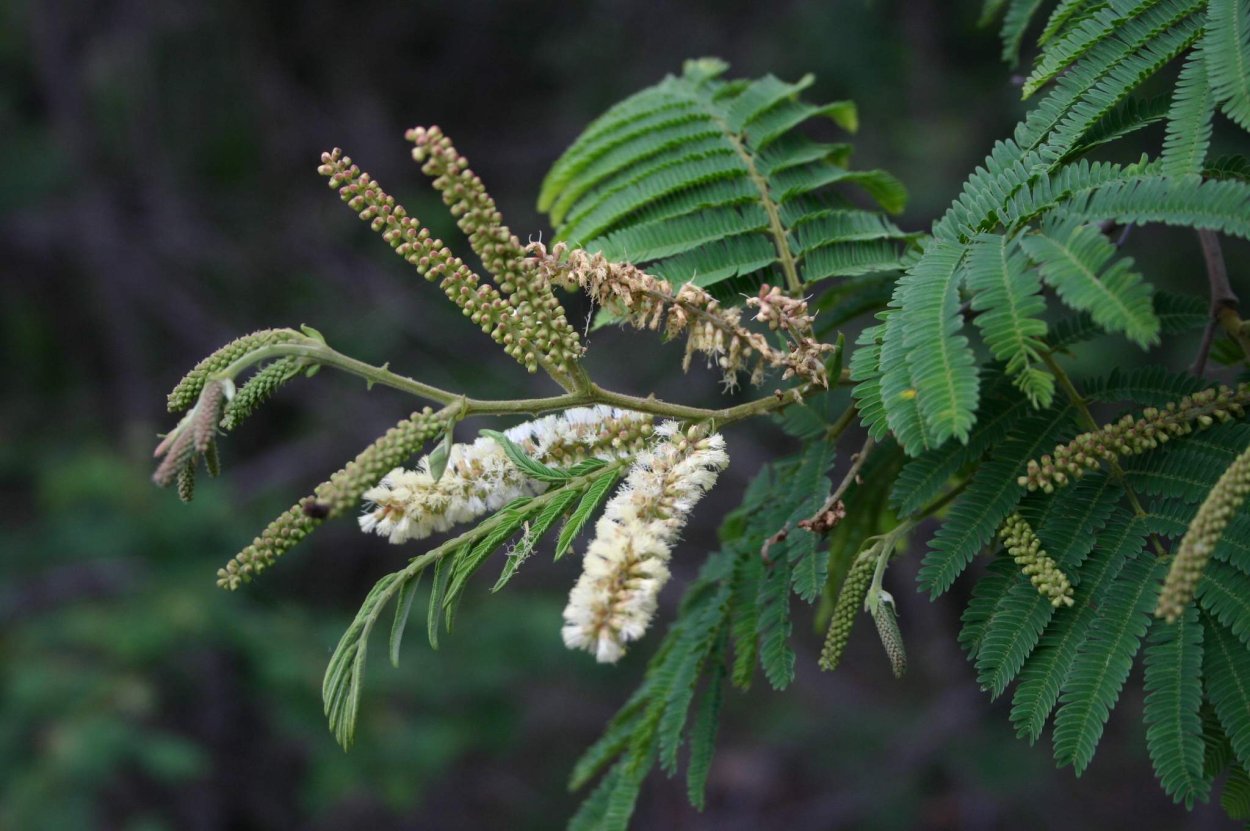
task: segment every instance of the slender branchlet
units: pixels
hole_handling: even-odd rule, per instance
[[[836,600],[818,664],[822,670],[832,671],[838,667],[847,646],[854,624],[872,580],[877,563],[876,547],[859,555],[844,578]]]
[[[505,348],[506,352],[532,372],[538,370],[540,355],[532,348],[531,335],[539,326],[538,320],[518,313],[493,285],[484,282],[440,240],[435,238],[371,177],[337,148],[322,155],[322,164],[318,170],[351,208],[401,256],[412,265],[428,280],[437,282],[448,298],[455,302],[470,319]]]
[[[1008,516],[999,530],[999,535],[1006,549],[1022,572],[1043,597],[1047,597],[1053,607],[1074,605],[1072,584],[1053,558],[1049,556],[1042,547],[1041,541],[1027,521],[1017,512]]]
[[[669,339],[685,333],[687,338],[683,368],[687,370],[695,353],[705,354],[722,370],[726,387],[734,388],[739,371],[749,371],[753,384],[762,382],[767,367],[783,369],[783,378],[798,377],[827,388],[828,380],[824,358],[835,346],[818,341],[812,333],[806,302],[787,297],[774,287],[764,285],[758,297],[748,299],[747,306],[760,309],[755,318],[786,335],[790,345],[788,351],[774,347],[764,334],[742,325],[742,309],[722,306],[711,294],[690,282],[674,290],[674,286],[627,263],[612,263],[601,255],[557,243],[549,250],[540,242],[528,246],[538,273],[551,282],[583,290],[610,313],[641,329],[661,330]]]
[[[336,517],[357,506],[363,493],[397,465],[407,459],[427,442],[446,428],[446,414],[427,408],[398,423],[317,488],[312,496],[293,506],[268,525],[258,537],[218,571],[218,586],[232,590],[249,581],[274,563],[279,557],[305,537],[324,520]]]
[[[1049,493],[1108,463],[1113,463],[1120,458],[1149,451],[1170,440],[1230,419],[1244,417],[1246,404],[1250,403],[1250,384],[1241,384],[1235,389],[1225,386],[1203,390],[1183,397],[1179,402],[1170,402],[1163,408],[1145,408],[1139,416],[1128,415],[1095,431],[1084,433],[1037,460],[1029,460],[1026,474],[1019,478],[1019,483],[1030,491],[1039,490]]]
[[[1246,448],[1233,462],[1220,477],[1198,510],[1178,548],[1159,597],[1155,614],[1171,623],[1176,621],[1193,598],[1197,586],[1216,546],[1233,516],[1238,512],[1250,491],[1250,448]]]
[[[482,436],[472,443],[451,445],[441,477],[435,474],[430,456],[423,457],[413,469],[395,468],[362,495],[367,507],[359,519],[362,530],[387,536],[393,544],[423,538],[497,510],[517,498],[544,492],[548,485],[525,476],[493,438]],[[608,459],[626,457],[640,451],[652,430],[653,417],[603,406],[572,409],[515,426],[504,434],[539,463],[567,466],[591,457]]]
[[[522,244],[503,223],[501,215],[481,180],[468,166],[467,159],[458,153],[448,137],[437,126],[412,128],[405,137],[414,144],[413,159],[422,165],[422,171],[433,178],[433,183],[485,267],[495,278],[496,284],[519,316],[530,322],[522,336],[527,339],[527,346],[543,356],[547,364],[565,372],[570,370],[582,353],[577,332],[570,324],[548,281],[529,262]]]
[[[657,441],[637,456],[618,492],[611,498],[596,526],[596,534],[585,555],[582,574],[572,590],[564,614],[563,638],[567,647],[595,653],[598,662],[616,662],[624,653],[626,644],[643,637],[655,613],[659,593],[669,577],[668,563],[672,549],[694,505],[714,484],[720,471],[729,464],[724,441],[720,434],[705,435],[695,426],[683,432],[677,422],[667,421],[656,428]]]
[[[182,412],[196,402],[207,380],[213,375],[228,367],[238,359],[259,348],[273,344],[305,340],[307,336],[295,330],[283,328],[262,330],[243,336],[221,347],[195,365],[179,382],[168,396],[167,403],[169,412]]]

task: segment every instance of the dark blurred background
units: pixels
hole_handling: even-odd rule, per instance
[[[521,238],[545,233],[533,204],[544,171],[594,115],[697,55],[723,56],[740,75],[817,73],[812,99],[854,98],[861,106],[856,165],[890,168],[914,194],[903,224],[922,229],[950,201],[963,177],[1024,112],[993,31],[975,28],[976,5],[938,2],[548,2],[194,2],[183,0],[0,0],[0,338],[4,359],[0,413],[0,829],[559,828],[580,799],[564,788],[570,764],[635,685],[654,636],[618,667],[603,667],[560,646],[560,612],[577,564],[533,561],[503,595],[487,597],[485,577],[438,653],[411,632],[399,671],[374,657],[356,748],[344,755],[323,725],[319,692],[328,653],[373,581],[414,553],[359,534],[350,519],[326,526],[260,581],[232,595],[214,588],[214,571],[273,517],[413,407],[397,395],[327,373],[291,386],[224,444],[225,479],[204,483],[191,506],[149,484],[153,437],[170,425],[163,397],[185,369],[224,341],[262,326],[313,324],[340,350],[444,386],[499,398],[551,389],[525,376],[353,217],[315,172],[320,151],[339,144],[446,240],[460,239],[401,140],[410,125],[439,123],[470,158]],[[687,807],[682,780],[655,775],[643,791],[636,828],[1224,828],[1217,808],[1186,814],[1160,794],[1145,756],[1138,679],[1131,681],[1092,768],[1080,780],[1012,737],[1005,702],[989,704],[954,641],[967,584],[933,606],[909,590],[915,556],[895,569],[914,670],[899,683],[862,625],[843,671],[819,674],[809,609],[796,609],[799,679],[788,693],[731,693],[704,814]],[[591,370],[619,388],[710,404],[718,399],[714,374],[673,377],[677,351],[645,335],[607,330],[592,334]],[[687,578],[715,539],[715,524],[765,458],[791,446],[765,423],[731,431],[732,469],[691,526],[676,571]],[[1189,237],[1162,244],[1138,237],[1157,280],[1202,285],[1197,246]],[[663,597],[669,615],[681,590],[675,585]]]

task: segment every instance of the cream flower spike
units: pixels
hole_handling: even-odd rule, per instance
[[[567,647],[592,652],[600,663],[615,663],[624,653],[626,643],[642,638],[655,614],[659,593],[670,576],[668,565],[672,548],[696,502],[714,485],[718,475],[728,464],[724,440],[718,433],[706,437],[680,432],[678,423],[669,421],[656,427],[656,444],[639,454],[619,491],[611,498],[596,526],[596,535],[586,551],[582,573],[572,590],[564,615],[563,638]]]
[[[541,493],[548,486],[525,477],[507,458],[499,444],[489,437],[479,437],[471,444],[452,444],[443,476],[436,480],[430,473],[429,456],[422,457],[415,469],[394,468],[374,487],[362,494],[367,510],[358,518],[362,531],[387,536],[392,544],[424,538],[497,510],[517,498]],[[504,433],[536,460],[550,465],[568,465],[592,457],[608,459],[630,455],[641,447],[652,430],[652,416],[600,405],[592,407],[575,408],[512,427]]]

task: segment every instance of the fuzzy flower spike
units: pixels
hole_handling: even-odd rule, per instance
[[[490,437],[481,437],[470,444],[453,444],[449,453],[445,472],[437,479],[432,473],[429,455],[422,458],[415,469],[393,468],[377,485],[362,494],[367,507],[359,519],[362,531],[387,536],[392,543],[424,538],[492,512],[519,497],[540,494],[546,486],[525,476],[507,457],[500,445]],[[504,434],[537,461],[558,466],[567,466],[592,457],[607,459],[620,458],[640,450],[652,430],[652,416],[600,405],[572,409],[512,427]]]
[[[724,440],[719,434],[703,436],[696,427],[684,432],[671,420],[656,427],[657,443],[638,455],[621,488],[610,500],[596,526],[596,534],[585,555],[582,574],[572,590],[564,615],[563,638],[567,647],[592,652],[599,662],[614,663],[624,654],[626,643],[643,637],[655,613],[659,593],[670,576],[668,565],[672,548],[696,502],[714,485],[718,475],[728,464]]]

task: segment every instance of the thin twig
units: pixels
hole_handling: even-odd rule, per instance
[[[1218,235],[1209,229],[1199,229],[1197,232],[1203,253],[1210,291],[1210,318],[1204,331],[1197,355],[1191,368],[1192,373],[1199,376],[1203,375],[1217,327],[1223,326],[1236,339],[1250,358],[1250,351],[1244,334],[1240,330],[1241,321],[1237,311],[1239,301],[1229,282],[1227,269]]]
[[[637,397],[605,389],[587,379],[585,388],[559,395],[541,398],[498,400],[467,398],[461,394],[441,389],[391,371],[387,365],[374,366],[342,354],[320,341],[309,337],[302,341],[269,344],[248,353],[213,376],[231,380],[248,367],[266,360],[294,355],[356,375],[371,385],[378,384],[398,389],[424,399],[460,407],[459,416],[497,414],[537,414],[571,407],[604,404],[643,413],[690,421],[710,421],[720,425],[782,409],[790,404],[802,401],[805,396],[821,388],[811,383],[726,408],[708,409],[661,401],[653,397]],[[844,371],[838,383],[849,382],[849,372]]]
[[[876,442],[870,435],[861,448],[852,458],[853,462],[841,482],[821,507],[810,518],[799,521],[799,526],[813,533],[824,534],[834,526],[840,518],[841,512],[836,509],[850,485],[858,480],[858,475]]]

